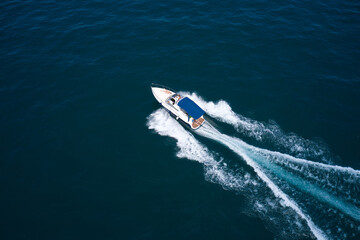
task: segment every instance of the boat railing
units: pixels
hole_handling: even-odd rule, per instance
[[[151,87],[165,88],[166,89],[171,90],[171,91],[176,93],[176,91],[175,90],[163,85],[155,83],[151,83]]]

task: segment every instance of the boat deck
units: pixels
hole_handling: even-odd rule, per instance
[[[202,125],[205,120],[202,116],[201,118],[194,120],[192,124],[192,128],[196,129],[197,128]]]

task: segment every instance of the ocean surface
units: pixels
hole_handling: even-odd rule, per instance
[[[200,0],[134,1],[10,1],[4,0],[0,5],[0,239],[280,239],[360,239],[360,2],[354,0],[332,1],[319,0],[265,1],[204,1]],[[150,90],[150,83],[163,84],[188,96],[205,110],[207,122],[197,131],[193,131],[173,118],[157,103]]]

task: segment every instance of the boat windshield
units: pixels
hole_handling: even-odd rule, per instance
[[[176,96],[173,96],[173,100],[174,99],[176,103],[183,97],[178,94],[174,95]]]

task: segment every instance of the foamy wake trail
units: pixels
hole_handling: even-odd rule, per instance
[[[276,196],[280,198],[284,201],[285,205],[290,207],[296,212],[305,220],[315,236],[319,239],[324,239],[326,236],[323,231],[314,224],[309,215],[304,213],[295,201],[294,201],[277,186],[282,183],[275,179],[281,179],[286,182],[286,185],[282,184],[284,188],[288,188],[288,184],[305,193],[311,196],[320,202],[325,203],[325,207],[322,208],[323,214],[327,215],[328,209],[336,209],[355,220],[345,219],[340,213],[339,215],[345,225],[350,225],[353,229],[348,230],[355,236],[355,232],[359,232],[360,228],[355,229],[356,221],[360,222],[360,209],[358,203],[360,176],[359,171],[350,168],[346,168],[318,163],[313,163],[307,160],[295,158],[288,155],[259,148],[250,145],[237,138],[226,135],[221,133],[210,124],[207,121],[196,133],[216,141],[226,146],[245,160],[247,164],[251,166],[262,180],[266,183]],[[325,171],[327,175],[319,175],[313,183],[306,179],[311,172],[309,166],[314,167],[318,174]],[[336,180],[333,186],[330,180],[324,182],[329,185],[323,187],[317,183],[324,183],[320,178],[325,176]],[[347,237],[347,233],[343,233],[341,228],[338,226],[337,233],[340,239]],[[328,186],[340,189],[336,194],[332,194]],[[293,167],[294,163],[298,164],[299,168]],[[310,205],[314,205],[318,203],[312,201]],[[336,173],[341,179],[336,178]],[[275,184],[273,179],[278,182]],[[309,180],[315,180],[310,177]],[[331,232],[330,228],[327,232]],[[291,164],[287,163],[289,160]],[[333,221],[332,218],[329,222]]]
[[[219,100],[218,102],[206,101],[201,97],[195,93],[185,92],[179,92],[183,95],[189,97],[202,107],[208,115],[220,121],[231,125],[240,133],[244,134],[245,136],[253,138],[258,141],[267,142],[297,157],[304,158],[315,158],[327,163],[331,163],[331,154],[326,144],[320,141],[311,141],[298,136],[294,133],[284,133],[278,125],[273,120],[268,123],[264,123],[247,118],[234,112],[229,104],[223,100]]]
[[[180,158],[185,158],[199,162],[204,164],[207,179],[211,181],[220,183],[224,188],[236,190],[242,188],[247,184],[254,184],[254,182],[250,181],[248,176],[233,176],[226,168],[226,164],[215,160],[214,154],[198,141],[191,133],[187,131],[174,119],[163,109],[158,109],[148,117],[147,126],[162,136],[167,136],[177,140],[176,142],[178,149],[176,156]]]
[[[216,161],[214,154],[197,140],[191,133],[187,131],[164,110],[160,109],[154,112],[148,117],[147,126],[163,136],[167,136],[176,139],[176,144],[178,148],[177,156],[180,158],[187,158],[204,164],[205,175],[208,180],[212,182],[221,184],[226,189],[231,189],[244,194],[251,200],[253,205],[249,207],[258,212],[254,214],[267,221],[274,221],[271,224],[279,225],[274,228],[284,228],[277,230],[275,234],[287,238],[294,235],[301,236],[307,236],[304,232],[306,228],[302,224],[298,216],[303,219],[310,228],[313,234],[319,239],[325,239],[324,235],[321,230],[317,228],[310,218],[303,213],[298,206],[271,181],[260,169],[257,165],[242,152],[240,154],[255,171],[260,179],[258,179],[253,177],[247,172],[237,169],[236,173],[227,168],[226,164],[222,163],[222,159]],[[297,215],[285,210],[287,214],[281,216],[282,219],[278,219],[277,222],[287,222],[288,227],[275,223],[275,219],[279,218],[278,214],[278,210],[285,207],[292,209]],[[262,189],[260,180],[261,178],[271,190],[276,198],[272,199],[270,195],[266,193],[266,189]],[[228,146],[239,153],[236,144]],[[283,199],[280,202],[275,199],[277,198]]]
[[[283,179],[300,190],[335,208],[359,221],[360,221],[360,210],[355,206],[334,195],[333,195],[314,184],[286,170],[280,165],[275,164],[281,159],[281,163],[284,163],[285,161],[290,159],[296,162],[304,163],[308,164],[309,161],[294,158],[288,155],[270,151],[252,146],[235,137],[230,137],[219,132],[208,123],[207,123],[196,132],[201,135],[205,136],[221,143],[227,146],[236,153],[246,160],[247,163],[255,169],[259,169],[258,163],[262,168],[266,168],[268,169],[277,176]],[[354,170],[352,170],[349,178],[356,183],[360,183],[360,175]],[[332,169],[330,165],[326,167]],[[334,168],[338,169],[339,167]]]
[[[255,176],[242,169],[235,171],[226,165],[224,160],[219,155],[211,151],[197,140],[190,132],[185,129],[163,109],[159,109],[151,114],[148,118],[147,124],[149,128],[155,130],[158,134],[176,139],[178,149],[177,156],[181,158],[187,158],[204,164],[205,176],[209,181],[221,184],[223,188],[237,191],[252,199],[252,208],[262,220],[276,222],[276,212],[285,212],[284,207],[290,208],[296,213],[296,217],[288,213],[280,215],[291,227],[286,228],[281,225],[283,233],[280,234],[282,238],[290,238],[295,232],[300,239],[305,230],[303,223],[307,225],[315,237],[319,239],[325,239],[330,236],[336,239],[346,239],[350,233],[353,238],[360,233],[360,171],[351,168],[316,162],[293,156],[252,146],[237,138],[221,133],[208,122],[195,132],[200,135],[218,142],[227,147],[244,160],[256,172]],[[268,134],[273,134],[272,130],[263,124],[242,117],[232,111],[230,106],[224,100],[217,103],[206,102],[195,94],[181,93],[193,99],[211,116],[223,122],[228,123],[237,128],[248,129],[248,135],[260,139]],[[321,148],[317,148],[315,143],[297,137],[292,138],[292,143],[299,146],[309,143],[311,150],[304,150],[305,154],[319,154],[319,156],[325,156]],[[266,186],[276,198],[272,199],[268,193],[265,197],[257,192],[265,191],[261,186]],[[280,136],[274,133],[274,141]],[[316,219],[317,224],[312,220],[311,215]],[[325,234],[318,226],[326,230]],[[313,212],[315,205],[318,212]],[[297,188],[300,192],[293,191]],[[283,138],[286,135],[281,132]],[[352,218],[346,218],[343,214]]]
[[[301,177],[301,181],[306,181],[308,187],[303,191],[309,191],[310,187],[317,188],[317,194],[311,194],[316,197],[323,191],[320,189],[326,189],[327,192],[332,193],[333,197],[325,197],[326,193],[322,194],[327,200],[338,199],[335,201],[344,206],[343,210],[346,209],[345,205],[350,205],[344,203],[344,200],[355,205],[360,205],[360,171],[347,167],[337,166],[314,162],[308,160],[296,158],[291,156],[290,155],[258,148],[247,144],[246,145],[247,152],[263,163],[268,163],[275,167],[280,167],[290,173],[297,177]],[[349,207],[345,213],[360,221],[360,213],[358,207]],[[342,200],[334,196],[341,196]],[[336,205],[332,204],[335,208],[337,208]]]
[[[275,196],[283,200],[283,203],[287,206],[291,208],[302,218],[306,221],[313,234],[315,235],[317,239],[327,239],[326,234],[314,224],[309,216],[303,213],[303,212],[296,203],[292,200],[265,174],[256,162],[251,159],[248,155],[245,150],[246,143],[245,143],[239,139],[235,138],[222,134],[219,132],[208,123],[201,128],[196,132],[201,135],[219,142],[223,144],[240,156],[245,160],[248,165],[252,167],[257,174],[267,185],[271,189]]]

